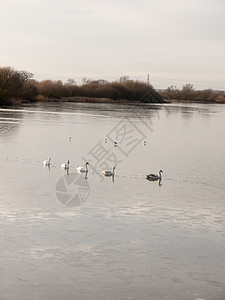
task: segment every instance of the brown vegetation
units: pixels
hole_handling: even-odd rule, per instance
[[[185,84],[181,90],[178,89],[174,86],[169,87],[164,91],[159,93],[166,101],[173,102],[201,102],[206,103],[204,102],[221,103],[225,103],[225,96],[224,92],[214,91],[211,89],[207,89],[199,91],[195,90],[192,84]]]
[[[162,98],[154,89],[151,85],[138,81],[130,80],[127,76],[121,77],[118,81],[110,82],[103,80],[93,80],[84,78],[81,85],[77,85],[73,79],[68,79],[66,83],[64,83],[60,80],[56,81],[48,80],[40,81],[32,80],[33,74],[25,71],[17,71],[10,67],[0,68],[0,104],[12,104],[15,100],[44,101],[52,100],[69,101],[84,101],[99,102],[113,101],[111,102],[132,101],[154,102],[159,103],[163,102]]]
[[[77,85],[73,79],[68,79],[66,83],[64,83],[60,80],[56,81],[50,80],[37,81],[32,79],[33,74],[25,71],[17,71],[10,67],[0,68],[0,104],[13,104],[15,100],[32,101],[46,101],[50,100],[71,101],[106,102],[109,101],[115,102],[128,101],[132,101],[155,102],[159,103],[164,102],[162,98],[154,89],[151,85],[138,81],[130,80],[127,76],[121,77],[118,81],[110,82],[103,80],[93,80],[84,78],[81,85]]]
[[[26,71],[19,71],[9,67],[0,68],[0,104],[12,104],[16,101],[71,101],[76,102],[80,101],[84,102],[115,102],[120,103],[125,101],[136,102],[163,103],[164,99],[169,102],[176,101],[224,102],[224,94],[221,92],[215,92],[212,90],[195,91],[192,84],[188,84],[184,85],[181,91],[174,86],[169,87],[164,91],[159,93],[149,84],[139,81],[132,80],[127,76],[123,76],[118,80],[111,82],[102,79],[94,80],[84,78],[81,85],[77,85],[73,79],[69,78],[65,84],[60,80],[56,81],[50,80],[37,81],[33,79],[33,74]]]
[[[123,100],[132,101],[155,102],[163,102],[162,97],[154,90],[152,86],[142,82],[138,81],[130,80],[126,77],[127,78],[122,77],[117,81],[109,82],[105,80],[93,80],[85,78],[82,81],[82,83],[79,87],[71,78],[64,84],[60,81],[53,81],[47,80],[39,82],[36,82],[36,86],[40,94],[47,98],[54,98],[59,99],[67,97],[79,97],[94,99],[108,99],[112,101],[119,101]]]
[[[33,74],[26,71],[15,71],[13,68],[9,67],[3,67],[5,68],[0,68],[0,104],[8,104],[12,103],[15,99],[23,99],[32,100],[38,93],[37,89],[34,84],[34,80],[32,80],[32,78]]]

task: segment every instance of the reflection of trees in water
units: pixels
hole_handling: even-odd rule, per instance
[[[0,136],[8,136],[8,135],[16,133],[16,132],[18,129],[19,123],[15,124],[16,123],[1,123],[1,119],[0,121]]]
[[[76,113],[78,112],[76,106],[74,106],[78,103],[56,102],[35,102],[35,103],[23,105],[23,107],[29,114],[29,110],[32,115],[36,117],[36,120],[47,121],[53,121],[60,122],[62,119],[64,114],[67,113]]]
[[[163,106],[159,105],[152,105],[146,104],[148,105],[143,105],[141,102],[140,104],[130,105],[129,105],[125,107],[123,106],[118,109],[121,111],[121,116],[124,117],[137,119],[140,118],[145,118],[150,119],[148,118],[154,117],[154,118],[158,116],[159,119],[159,113],[163,108]]]
[[[12,111],[0,110],[0,136],[9,136],[9,135],[17,133],[18,130],[20,125],[20,120],[24,119],[23,118],[23,114],[20,112]]]
[[[167,117],[168,116],[172,114],[177,115],[181,114],[181,117],[187,119],[192,118],[197,115],[206,117],[210,117],[212,113],[214,113],[211,108],[204,106],[206,107],[202,107],[196,106],[196,107],[188,105],[186,106],[182,106],[178,105],[176,106],[170,105],[172,106],[168,106],[164,107],[164,109],[167,113]]]
[[[103,103],[90,103],[62,102],[56,103],[58,102],[51,103],[42,102],[34,104],[38,114],[38,109],[44,110],[45,114],[41,115],[41,111],[39,117],[43,119],[49,117],[48,112],[51,113],[51,118],[57,119],[62,117],[62,113],[84,113],[96,114],[102,116],[112,117],[118,119],[127,118],[131,117],[132,118],[139,118],[140,116],[145,117],[154,116],[164,107],[159,105],[153,105],[140,103],[130,104]]]

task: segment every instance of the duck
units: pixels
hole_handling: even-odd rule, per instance
[[[155,174],[150,174],[146,175],[146,179],[153,181],[160,180],[161,180],[163,171],[161,170],[159,170],[159,175]]]
[[[48,160],[44,160],[43,163],[43,165],[48,166],[50,166],[51,162],[51,157],[49,157]]]
[[[67,160],[67,163],[61,164],[61,168],[65,169],[69,169],[69,160]]]
[[[108,170],[103,170],[102,173],[104,176],[114,176],[115,174],[114,170],[115,172],[115,165],[112,169],[112,171]]]
[[[80,172],[88,172],[88,167],[86,167],[90,164],[87,162],[86,161],[85,167],[77,167],[76,170]]]

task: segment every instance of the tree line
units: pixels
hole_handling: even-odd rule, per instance
[[[161,103],[165,101],[162,99],[171,100],[187,100],[185,101],[195,100],[210,101],[219,99],[220,95],[224,99],[224,94],[217,94],[211,90],[197,91],[194,90],[193,85],[187,84],[180,90],[173,86],[169,87],[165,91],[157,92],[151,85],[144,82],[129,79],[129,76],[124,76],[115,81],[111,82],[101,79],[95,80],[84,78],[79,86],[73,79],[69,79],[64,83],[60,80],[55,81],[49,80],[38,81],[33,79],[33,74],[24,70],[20,71],[10,67],[0,67],[0,104],[11,104],[18,100],[23,100],[34,101],[46,99],[57,99],[74,97],[105,98],[116,101],[120,100],[137,101],[156,103]]]
[[[13,100],[14,99],[23,99],[32,100],[38,93],[38,91],[34,80],[32,79],[33,75],[32,73],[25,71],[17,71],[10,67],[1,67],[0,70],[0,104],[10,104]]]
[[[26,71],[18,71],[11,67],[0,68],[0,104],[9,104],[18,99],[33,101],[47,99],[57,99],[73,97],[105,98],[115,100],[141,101],[146,102],[163,102],[162,98],[155,90],[152,86],[143,82],[131,80],[127,76],[123,76],[118,80],[111,82],[102,79],[98,80],[94,80],[85,78],[82,81],[81,85],[77,85],[73,79],[68,79],[65,84],[60,80],[55,81],[49,80],[38,81],[33,79],[33,74]]]
[[[211,89],[206,89],[199,91],[200,90],[195,90],[192,84],[186,84],[181,88],[183,89],[179,89],[175,86],[171,86],[169,87],[165,90],[160,92],[160,95],[165,99],[169,101],[174,101],[172,100],[179,101],[187,101],[212,102],[225,102],[225,93],[221,91],[215,91]]]
[[[152,86],[140,81],[131,80],[126,76],[122,76],[119,80],[111,82],[102,79],[96,80],[89,79],[83,78],[81,85],[77,85],[73,79],[68,79],[66,83],[63,83],[60,79],[59,81],[45,80],[40,82],[36,82],[36,86],[40,95],[51,98],[74,97],[104,98],[114,100],[121,100],[151,102],[163,102],[162,97],[156,92]]]

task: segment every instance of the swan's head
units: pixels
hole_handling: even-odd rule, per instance
[[[49,157],[48,159],[50,162],[51,158],[51,157]]]
[[[69,160],[68,159],[67,164],[69,164]]]
[[[88,161],[87,163],[86,161],[86,166],[89,165]]]
[[[112,169],[114,173],[115,167],[115,166],[112,168]]]
[[[161,171],[160,169],[159,173],[163,173],[162,169]]]

